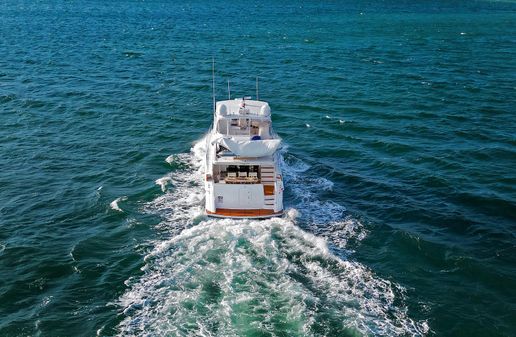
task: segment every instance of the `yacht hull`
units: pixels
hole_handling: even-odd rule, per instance
[[[206,139],[206,153],[204,182],[206,194],[205,201],[205,214],[210,217],[246,219],[260,219],[283,216],[283,184],[280,166],[280,156],[278,151],[281,140],[272,130],[269,105],[265,102],[237,99],[232,101],[225,101],[217,102],[213,125]]]

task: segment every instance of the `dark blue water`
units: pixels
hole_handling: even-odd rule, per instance
[[[3,1],[0,9],[0,336],[111,336],[115,335],[182,336],[514,336],[516,326],[516,6],[513,2],[458,1],[290,3],[196,2],[189,4],[148,1]],[[200,141],[211,122],[211,56],[217,59],[217,98],[226,98],[225,83],[231,79],[233,96],[254,95],[254,78],[260,76],[260,98],[270,101],[275,129],[284,138],[283,164],[288,212],[284,218],[264,221],[209,220],[202,215],[203,191],[199,174],[203,150]]]

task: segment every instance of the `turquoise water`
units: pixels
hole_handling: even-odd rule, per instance
[[[516,329],[516,119],[516,5],[510,2],[455,1],[298,3],[194,2],[188,5],[156,1],[23,1],[6,1],[0,3],[0,336],[425,336],[513,336]],[[264,221],[209,220],[202,215],[202,188],[199,171],[203,151],[200,141],[211,123],[211,56],[217,61],[217,97],[226,98],[226,80],[230,78],[233,96],[254,95],[254,77],[260,76],[260,97],[271,103],[275,129],[284,138],[283,159],[287,213],[284,218]]]

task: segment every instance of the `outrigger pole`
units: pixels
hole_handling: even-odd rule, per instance
[[[259,100],[259,91],[258,86],[259,88],[258,83],[258,75],[256,78],[256,100]]]
[[[213,55],[212,58],[212,92],[213,108],[213,112],[215,115],[216,107],[215,88],[215,63]]]

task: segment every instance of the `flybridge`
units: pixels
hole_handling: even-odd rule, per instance
[[[281,140],[272,133],[271,124],[271,113],[270,108],[267,102],[252,100],[237,99],[217,102],[216,109],[216,113],[214,117],[214,129],[215,133],[212,142],[219,144],[219,150],[216,157],[232,155],[242,157],[263,157],[273,155],[280,146]]]

